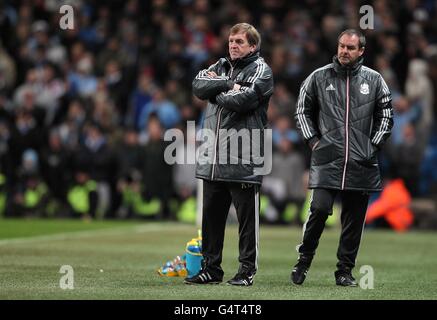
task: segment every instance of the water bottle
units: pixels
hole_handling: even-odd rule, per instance
[[[199,232],[198,238],[195,238],[188,242],[186,246],[186,266],[188,274],[188,277],[191,277],[195,275],[199,272],[201,268],[201,264],[203,257],[202,258],[201,238],[200,229]]]

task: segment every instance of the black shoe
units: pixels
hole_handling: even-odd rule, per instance
[[[302,264],[299,263],[294,266],[294,267],[291,274],[291,280],[294,284],[301,285],[304,281],[308,272],[309,268],[306,266]]]
[[[219,278],[213,275],[207,271],[202,269],[199,273],[192,277],[188,277],[184,279],[184,283],[187,284],[218,284],[222,282],[222,278]]]
[[[250,272],[244,271],[240,272],[240,270],[233,278],[227,281],[227,284],[237,286],[251,286],[253,283],[254,278],[255,274],[254,272]]]
[[[304,282],[312,261],[312,257],[308,256],[305,256],[301,255],[298,262],[294,267],[291,273],[291,281],[295,284],[300,285]]]
[[[351,271],[343,270],[337,270],[335,273],[336,285],[347,287],[357,287],[357,283],[353,277]]]

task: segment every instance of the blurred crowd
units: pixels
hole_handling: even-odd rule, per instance
[[[262,36],[261,54],[274,71],[275,89],[268,111],[274,146],[272,173],[264,178],[262,218],[266,221],[301,221],[299,214],[307,204],[306,180],[310,154],[296,130],[293,115],[300,84],[314,69],[329,63],[336,52],[337,35],[347,27],[358,27],[361,16],[358,9],[367,3],[374,9],[374,29],[363,30],[367,38],[364,64],[381,72],[392,92],[395,120],[392,136],[380,159],[384,179],[402,178],[412,197],[437,198],[437,103],[435,97],[437,82],[437,2],[433,0],[373,1],[304,0],[291,2],[284,0],[217,1],[197,0],[114,0],[108,1],[8,0],[0,2],[0,213],[5,216],[54,216],[123,218],[138,217],[192,221],[195,217],[197,183],[192,164],[167,164],[164,160],[165,147],[170,143],[163,140],[165,130],[178,127],[185,133],[184,142],[178,148],[192,155],[196,139],[186,131],[187,121],[194,121],[200,129],[205,103],[192,96],[191,83],[196,73],[227,54],[228,29],[236,22],[248,22],[257,27]],[[74,7],[74,30],[61,30],[59,7],[68,3]]]

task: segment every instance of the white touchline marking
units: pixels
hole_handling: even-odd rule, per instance
[[[0,240],[0,246],[8,245],[21,244],[25,244],[30,242],[41,241],[65,240],[73,238],[82,238],[93,237],[97,235],[119,235],[137,233],[152,232],[157,231],[161,231],[168,228],[170,224],[143,224],[145,225],[129,226],[117,226],[112,228],[92,230],[82,231],[77,231],[65,232],[48,235],[43,235],[37,236],[16,238],[8,239],[4,239]],[[175,224],[171,225],[180,228],[178,229],[183,229],[192,228],[191,226],[187,226]]]

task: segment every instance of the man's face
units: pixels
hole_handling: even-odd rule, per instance
[[[364,48],[359,48],[359,37],[356,35],[351,35],[345,34],[338,40],[338,50],[337,54],[339,62],[343,65],[351,65],[364,53]]]
[[[229,46],[229,53],[232,61],[233,60],[234,60],[245,57],[247,55],[251,52],[255,51],[256,47],[255,45],[250,45],[248,42],[245,31],[240,33],[238,33],[230,35],[228,44]]]

